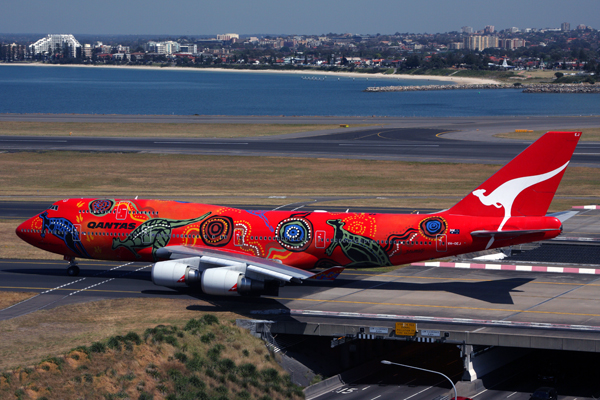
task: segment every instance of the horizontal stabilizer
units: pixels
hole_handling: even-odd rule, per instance
[[[552,228],[548,229],[526,230],[504,230],[502,231],[482,230],[470,232],[472,237],[495,237],[499,238],[506,237],[515,237],[532,234],[548,232],[549,231],[554,231],[557,229]]]
[[[546,215],[549,217],[554,217],[561,221],[561,223],[563,223],[567,220],[579,213],[579,211],[561,211],[563,212],[558,212]]]

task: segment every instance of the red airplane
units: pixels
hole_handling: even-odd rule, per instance
[[[70,263],[68,274],[74,276],[80,273],[74,258],[153,262],[152,279],[155,284],[170,287],[198,287],[208,295],[277,295],[279,287],[288,282],[300,282],[306,279],[334,279],[346,267],[375,267],[396,265],[554,238],[562,232],[561,219],[546,213],[582,132],[548,132],[450,209],[430,214],[391,214],[267,211],[244,210],[227,207],[174,201],[125,199],[68,199],[56,202],[45,211],[23,222],[15,231],[19,237],[34,246],[64,256]],[[322,273],[313,273],[308,270],[323,269]]]

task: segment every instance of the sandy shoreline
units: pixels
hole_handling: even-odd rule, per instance
[[[43,67],[60,67],[83,68],[98,68],[131,69],[163,70],[178,71],[215,72],[262,73],[287,74],[305,76],[310,75],[314,75],[339,78],[341,77],[356,78],[362,78],[366,80],[370,78],[397,80],[416,80],[438,82],[451,82],[459,84],[499,84],[496,80],[484,78],[458,77],[438,76],[420,75],[422,76],[408,75],[371,74],[352,72],[337,72],[306,70],[292,71],[270,70],[229,69],[221,68],[169,67],[145,66],[127,66],[105,65],[68,65],[52,64],[34,63],[12,64],[0,63],[0,66],[20,66]]]

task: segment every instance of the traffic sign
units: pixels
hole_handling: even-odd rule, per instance
[[[415,336],[417,331],[417,328],[416,323],[410,323],[398,322],[396,323],[395,332],[396,336]]]

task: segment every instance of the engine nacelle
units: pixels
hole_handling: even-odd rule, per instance
[[[197,268],[200,260],[196,257],[182,259],[158,262],[153,265],[151,274],[153,283],[159,286],[174,287],[182,287],[195,286],[200,283],[201,272]]]
[[[253,296],[268,295],[277,296],[280,285],[278,281],[261,281],[249,278],[238,271],[222,268],[213,268],[205,270],[202,274],[201,287],[203,292],[207,294],[224,296],[245,295]]]

